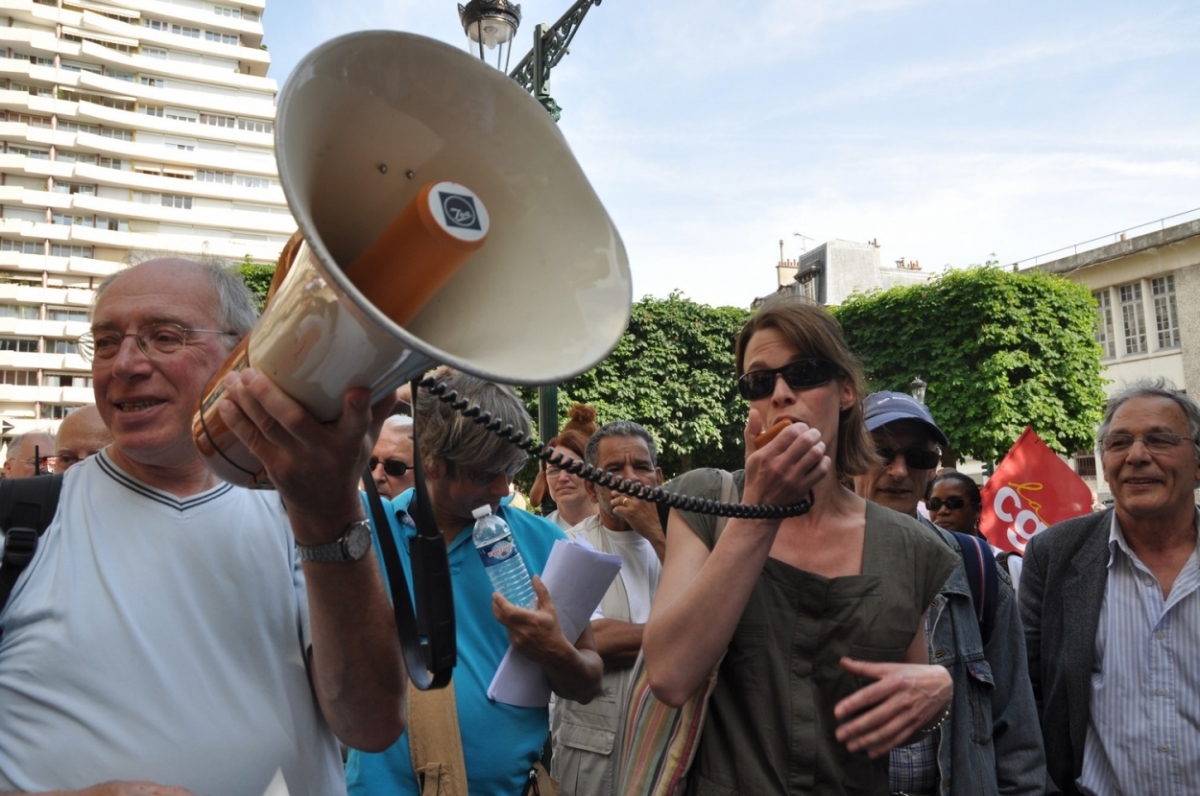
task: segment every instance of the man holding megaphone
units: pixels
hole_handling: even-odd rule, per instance
[[[404,672],[391,614],[356,486],[391,400],[370,407],[365,387],[346,391],[339,420],[322,425],[254,368],[227,375],[220,417],[263,465],[277,492],[253,491],[223,483],[206,468],[191,439],[192,416],[203,388],[255,319],[248,293],[236,278],[218,267],[162,258],[120,272],[101,283],[92,315],[92,372],[97,405],[114,438],[110,446],[66,473],[55,513],[0,613],[0,792],[75,791],[100,796],[133,794],[259,796],[280,770],[292,796],[346,793],[335,732],[349,747],[386,749],[404,729]]]

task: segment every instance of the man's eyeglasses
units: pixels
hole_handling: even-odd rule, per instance
[[[1186,439],[1172,432],[1151,432],[1141,436],[1137,436],[1126,433],[1117,432],[1108,434],[1101,439],[1102,451],[1119,453],[1128,451],[1136,441],[1142,441],[1147,450],[1154,453],[1167,453],[1182,443]]]
[[[738,379],[738,389],[744,399],[754,401],[767,397],[774,392],[777,376],[782,375],[787,386],[794,390],[804,390],[822,386],[841,374],[841,370],[838,365],[828,360],[815,358],[798,360],[776,369],[760,370],[747,373]]]
[[[966,500],[961,496],[952,496],[944,500],[935,497],[926,502],[926,507],[931,513],[939,511],[944,506],[953,511],[962,510],[966,505]]]
[[[142,353],[151,358],[171,355],[182,349],[194,334],[212,334],[238,336],[238,332],[216,330],[187,328],[175,323],[163,322],[144,326],[133,333],[120,333],[109,329],[92,330],[79,337],[79,353],[85,361],[107,361],[117,356],[125,337],[134,337]]]
[[[382,463],[384,471],[388,477],[399,478],[404,477],[411,468],[411,465],[395,459],[389,459],[381,460],[373,456],[368,461],[370,471],[373,472]]]
[[[908,467],[921,470],[934,469],[940,461],[940,450],[916,449],[897,450],[890,448],[877,448],[876,452],[886,465],[890,465],[898,454],[903,456]]]

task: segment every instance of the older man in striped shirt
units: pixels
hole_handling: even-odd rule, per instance
[[[1200,555],[1197,551],[1198,515],[1194,491],[1200,480],[1200,404],[1161,381],[1136,383],[1111,398],[1099,434],[1104,473],[1115,500],[1115,509],[1063,522],[1036,535],[1027,547],[1020,598],[1032,679],[1039,707],[1050,773],[1064,794],[1200,794]]]

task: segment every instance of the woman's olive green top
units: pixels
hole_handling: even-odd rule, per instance
[[[873,761],[864,753],[850,753],[835,737],[834,705],[871,681],[845,673],[838,661],[844,656],[867,661],[900,662],[919,629],[921,617],[959,560],[945,544],[911,518],[867,502],[862,575],[828,578],[768,558],[753,590],[722,662],[696,760],[689,776],[688,793],[697,796],[797,794],[888,794],[887,755]],[[673,491],[716,499],[720,490],[719,470],[700,470],[683,475],[670,485]],[[710,550],[714,545],[715,517],[683,512],[683,517]],[[744,471],[733,474],[740,494],[744,484]]]

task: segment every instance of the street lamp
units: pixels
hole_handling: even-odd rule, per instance
[[[913,398],[919,403],[924,405],[927,385],[918,375],[910,384],[910,392]]]
[[[466,5],[458,4],[459,17],[468,38],[470,51],[488,64],[488,51],[495,55],[495,68],[507,72],[511,53],[512,41],[521,20],[521,5],[504,0],[471,0]]]
[[[550,95],[550,71],[568,51],[568,47],[590,7],[601,5],[602,0],[577,0],[552,27],[539,23],[535,29],[533,46],[508,76],[532,93],[557,123],[561,117],[561,108]],[[468,37],[470,50],[487,63],[486,49],[495,50],[497,70],[506,71],[512,42],[521,19],[520,5],[507,0],[471,0],[466,5],[458,4],[460,20]],[[557,385],[543,385],[538,390],[539,436],[544,443],[558,434]]]

